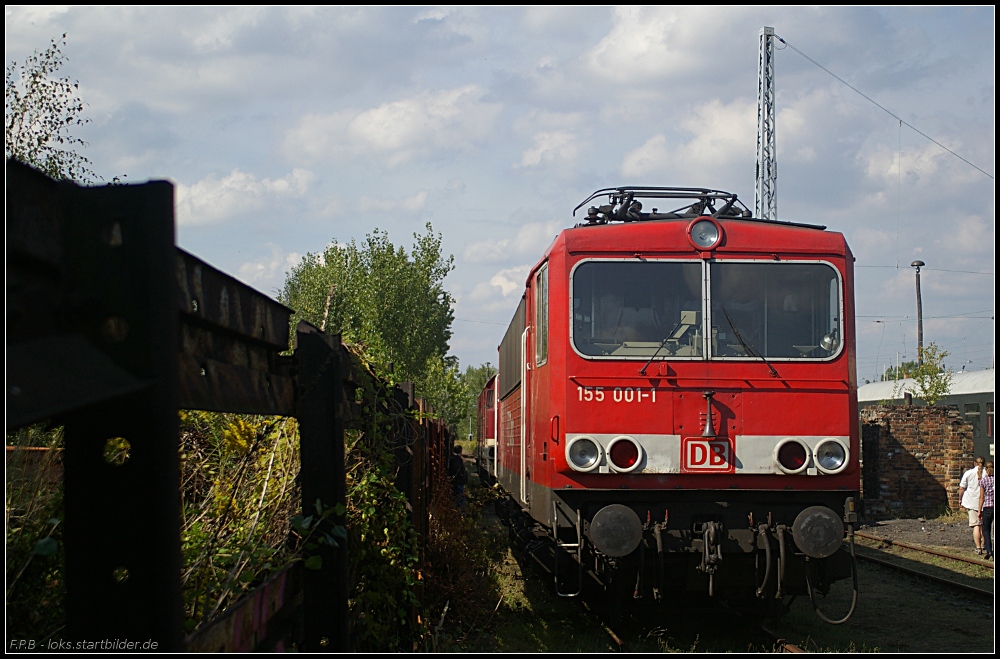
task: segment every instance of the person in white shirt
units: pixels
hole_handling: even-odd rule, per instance
[[[975,466],[964,473],[960,482],[959,493],[962,507],[968,511],[969,519],[969,525],[972,529],[977,554],[983,554],[982,522],[978,513],[980,493],[979,481],[983,474],[984,458],[980,456],[975,459]]]

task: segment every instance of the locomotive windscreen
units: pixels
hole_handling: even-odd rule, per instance
[[[573,274],[573,340],[578,351],[584,355],[653,356],[665,341],[663,354],[691,357],[701,357],[703,349],[701,322],[702,308],[702,265],[697,262],[651,262],[589,261],[578,265]]]
[[[521,366],[523,359],[522,342],[522,336],[525,326],[525,299],[522,297],[516,312],[505,334],[500,346],[499,398],[503,399],[521,383]]]
[[[826,263],[714,261],[710,262],[592,260],[580,263],[572,274],[572,339],[577,352],[585,356],[636,358],[653,357],[699,359],[762,357],[780,359],[823,359],[838,353],[842,335],[840,281],[836,270]]]
[[[713,354],[720,357],[744,357],[749,350],[767,358],[822,358],[837,353],[840,342],[840,287],[837,272],[827,264],[786,262],[752,263],[714,262],[711,266],[711,286],[713,342]]]

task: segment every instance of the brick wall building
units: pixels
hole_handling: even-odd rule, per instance
[[[961,475],[972,465],[974,458],[973,429],[954,406],[907,406],[877,405],[864,408],[861,412],[862,430],[862,497],[869,517],[890,514],[911,514],[932,515],[960,507],[958,492]]]

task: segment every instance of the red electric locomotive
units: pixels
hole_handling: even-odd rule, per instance
[[[856,603],[857,574],[853,559],[853,527],[860,480],[854,335],[853,256],[842,235],[818,226],[755,219],[733,194],[709,189],[616,188],[597,191],[576,209],[606,195],[609,203],[588,208],[586,221],[560,233],[528,275],[526,290],[500,346],[500,366],[495,395],[499,399],[496,477],[512,498],[506,516],[528,552],[553,572],[560,595],[577,595],[587,574],[618,595],[659,600],[692,590],[730,601],[780,603],[783,597],[827,591],[832,582],[853,576]],[[644,212],[640,198],[680,208]]]
[[[493,375],[487,382],[478,398],[477,405],[477,415],[478,421],[476,439],[476,456],[477,472],[482,482],[489,483],[495,482],[496,474],[496,441],[497,413],[496,396],[497,376]]]

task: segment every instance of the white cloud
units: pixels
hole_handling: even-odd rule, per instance
[[[808,146],[806,147],[798,148],[793,150],[787,154],[787,160],[794,163],[801,164],[813,163],[817,157],[817,153],[813,147]]]
[[[531,268],[531,265],[524,265],[502,270],[493,275],[489,281],[490,285],[499,289],[504,298],[524,289],[526,278]]]
[[[516,305],[515,300],[523,293],[527,276],[531,269],[532,265],[522,265],[496,271],[488,280],[478,282],[467,295],[460,296],[461,305],[472,304],[468,311],[462,313],[484,316],[498,314],[494,317],[499,321],[510,319],[508,315]]]
[[[534,167],[543,163],[566,162],[574,160],[579,156],[579,148],[575,135],[566,131],[549,131],[534,134],[534,147],[523,152],[520,167]]]
[[[345,110],[327,115],[306,115],[285,136],[284,151],[291,159],[303,157],[315,160],[325,155],[348,153],[353,155],[378,154],[386,158],[389,165],[397,165],[419,155],[425,156],[439,150],[463,150],[490,137],[493,126],[501,110],[501,105],[482,101],[486,91],[474,84],[438,92],[426,92],[410,98],[388,102],[364,111]]]
[[[409,197],[400,200],[381,198],[373,198],[366,196],[360,198],[358,208],[363,212],[377,211],[380,212],[415,212],[419,211],[425,207],[428,195],[428,191],[420,191]]]
[[[224,222],[240,214],[255,213],[265,208],[276,199],[302,197],[316,177],[308,170],[296,168],[286,176],[276,179],[259,179],[252,174],[236,169],[220,180],[211,175],[192,185],[178,184],[176,189],[175,207],[178,225],[200,225]]]
[[[587,54],[586,65],[599,76],[619,82],[638,82],[678,74],[690,74],[704,69],[713,60],[706,56],[706,36],[724,27],[720,20],[720,11],[717,7],[685,8],[646,6],[642,7],[619,7],[614,10],[613,26],[607,35]],[[740,14],[750,11],[730,8],[726,9],[725,24],[735,24]]]
[[[717,171],[719,166],[739,162],[754,162],[756,149],[756,102],[738,98],[727,105],[715,99],[699,106],[680,123],[680,127],[694,135],[691,140],[672,147],[663,133],[650,137],[642,146],[625,155],[620,170],[624,176],[633,177],[672,173],[692,177]]]
[[[283,146],[286,156],[291,159],[301,158],[314,161],[332,153],[342,153],[345,149],[347,123],[358,113],[353,110],[342,110],[337,112],[326,114],[307,114],[300,118],[297,125],[285,133]]]
[[[620,169],[623,175],[627,177],[637,177],[661,171],[669,167],[674,159],[668,148],[666,136],[661,133],[650,138],[641,146],[626,154]]]
[[[960,258],[971,253],[995,253],[995,229],[980,216],[976,215],[956,213],[954,217],[949,221],[947,229],[941,232],[941,243],[951,250],[956,251],[956,257]]]
[[[414,16],[414,22],[418,22],[424,20],[441,20],[446,18],[456,10],[452,8],[434,7],[431,8],[423,9]]]
[[[535,108],[517,118],[513,125],[513,131],[523,135],[532,134],[543,130],[576,130],[587,125],[590,118],[587,114],[580,112],[558,112]]]
[[[240,7],[223,9],[213,19],[203,23],[199,22],[189,29],[187,35],[197,52],[206,53],[229,49],[232,45],[235,36],[248,27],[255,26],[265,11],[262,7]]]
[[[896,186],[900,175],[900,163],[902,163],[902,182],[911,185],[932,177],[937,173],[943,158],[950,155],[936,145],[930,144],[921,147],[906,149],[901,152],[885,144],[880,144],[873,151],[861,154],[868,178],[882,185]]]
[[[850,242],[852,250],[860,262],[866,265],[872,265],[877,264],[882,265],[886,264],[887,246],[894,246],[895,242],[893,234],[889,231],[868,226],[861,226],[851,233]]]
[[[490,262],[501,261],[516,257],[528,255],[539,257],[563,227],[561,222],[553,221],[545,223],[528,223],[521,226],[516,236],[512,239],[488,240],[474,243],[466,247],[463,253],[464,259],[469,262]]]
[[[285,254],[279,245],[272,243],[265,244],[271,251],[270,257],[257,261],[245,262],[238,269],[240,279],[250,285],[275,283],[281,279],[286,272],[299,263],[301,255],[295,252]]]
[[[16,21],[32,24],[38,23],[43,24],[63,16],[70,10],[69,6],[62,5],[44,6],[26,5],[28,6],[13,7],[9,6],[5,7],[5,18],[10,19],[14,13]]]

